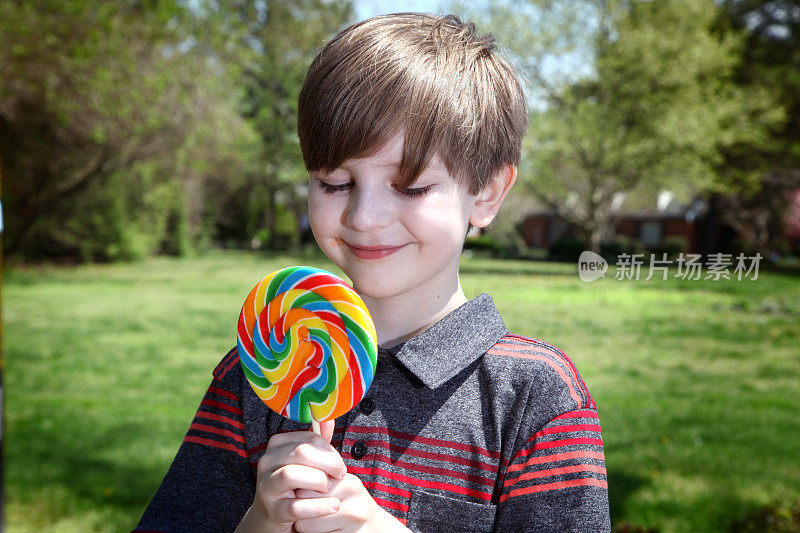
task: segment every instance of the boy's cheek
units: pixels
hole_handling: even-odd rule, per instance
[[[344,207],[342,199],[334,197],[337,195],[327,195],[323,196],[324,193],[316,192],[309,192],[308,203],[308,212],[310,221],[328,219],[336,217],[338,213],[342,211]]]
[[[309,223],[316,237],[325,228],[330,228],[330,210],[326,210],[319,200],[309,198],[308,213],[309,219]]]

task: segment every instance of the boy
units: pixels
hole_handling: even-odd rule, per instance
[[[527,116],[522,88],[512,68],[496,52],[492,36],[477,36],[474,26],[449,15],[397,14],[370,19],[345,29],[326,46],[311,65],[300,96],[298,132],[309,179],[309,216],[315,239],[325,254],[347,274],[375,320],[379,343],[378,366],[371,390],[356,409],[323,427],[323,438],[269,411],[253,393],[242,374],[235,349],[222,360],[181,449],[139,524],[140,530],[177,531],[605,531],[610,530],[602,440],[594,401],[568,357],[550,344],[510,334],[487,294],[467,301],[459,283],[458,264],[468,226],[487,227],[515,181]]]

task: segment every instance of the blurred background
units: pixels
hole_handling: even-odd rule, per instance
[[[603,425],[614,528],[618,531],[800,531],[800,419],[796,414],[800,367],[800,3],[795,0],[509,0],[493,2],[274,0],[137,0],[98,2],[78,0],[0,1],[0,197],[4,213],[3,252],[4,512],[8,531],[125,531],[133,528],[175,453],[218,359],[234,344],[237,313],[250,287],[270,271],[295,263],[337,270],[316,249],[306,216],[307,180],[296,134],[296,100],[306,69],[324,42],[356,19],[407,10],[457,14],[494,34],[526,84],[531,118],[516,187],[492,227],[468,237],[461,279],[468,296],[491,292],[512,330],[555,343],[573,358],[596,397]],[[663,279],[613,279],[623,253],[670,265]],[[612,265],[604,280],[582,283],[575,264],[582,250],[596,251]],[[695,253],[706,267],[728,261],[729,276],[681,277],[681,263]],[[737,258],[759,259],[760,271],[736,278]]]

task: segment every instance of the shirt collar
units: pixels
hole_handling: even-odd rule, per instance
[[[504,335],[509,333],[489,294],[482,294],[465,303],[425,330],[400,346],[380,351],[390,353],[427,387],[433,389],[443,384],[481,356]]]

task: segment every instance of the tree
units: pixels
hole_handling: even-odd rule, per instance
[[[730,146],[723,152],[723,159],[718,166],[718,173],[729,183],[740,186],[731,194],[720,195],[717,201],[720,220],[732,228],[754,249],[770,257],[771,240],[783,232],[786,217],[800,188],[800,6],[797,2],[778,0],[728,0],[723,3],[720,24],[722,32],[732,28],[745,36],[734,75],[736,84],[749,89],[755,88],[772,92],[787,111],[783,119],[771,124],[765,142],[757,144],[738,144]],[[742,182],[741,175],[743,170],[758,179]]]
[[[9,216],[4,247],[9,254],[31,257],[69,257],[75,259],[114,259],[146,254],[163,246],[178,248],[187,211],[182,198],[187,181],[175,178],[180,153],[213,143],[221,153],[245,132],[222,82],[228,72],[224,65],[211,64],[186,45],[192,14],[180,1],[95,3],[70,0],[61,2],[41,1],[8,1],[0,4],[0,147],[5,181],[4,198]],[[213,158],[201,155],[200,161],[214,167]],[[201,129],[212,126],[204,135]]]
[[[531,131],[525,142],[520,182],[581,233],[590,249],[598,252],[601,240],[610,234],[614,200],[618,193],[663,188],[684,192],[723,187],[715,171],[727,146],[761,142],[766,136],[766,128],[784,115],[769,93],[759,88],[747,90],[734,84],[733,72],[742,38],[740,34],[714,32],[719,10],[712,0],[678,1],[594,1],[571,3],[572,11],[561,1],[526,2],[527,10],[517,10],[518,39],[511,41],[512,50],[533,88],[535,110],[531,114]],[[584,60],[574,76],[553,76],[548,69],[548,41],[557,45],[562,57],[582,51]],[[547,23],[552,28],[544,33],[544,45],[535,31],[525,31],[521,17],[528,17],[534,30]]]
[[[755,87],[773,92],[786,110],[783,120],[772,122],[767,143],[755,146],[749,145],[737,146],[726,152],[726,160],[722,170],[731,171],[737,168],[759,168],[772,175],[773,179],[787,179],[800,184],[800,2],[785,0],[725,0],[721,15],[723,31],[729,27],[744,34],[744,41],[734,75],[737,84],[747,87]]]
[[[240,105],[241,114],[259,135],[258,167],[244,179],[242,194],[227,197],[226,204],[240,217],[236,220],[227,219],[225,232],[233,238],[250,238],[261,229],[266,236],[266,246],[271,247],[297,242],[299,222],[304,213],[305,198],[302,187],[307,179],[296,133],[297,121],[297,97],[312,59],[325,42],[352,19],[353,11],[350,2],[318,0],[308,0],[252,2],[248,0],[228,0],[203,4],[207,16],[217,17],[217,24],[224,28],[236,28],[239,45],[245,51],[240,82],[244,92]],[[292,230],[288,235],[280,230],[281,215],[293,218]]]

